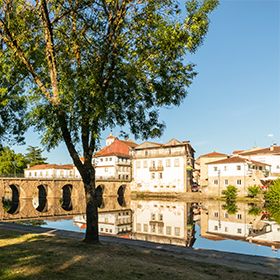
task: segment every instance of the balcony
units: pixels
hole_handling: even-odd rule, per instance
[[[163,171],[164,170],[163,166],[152,166],[154,167],[150,167],[149,170],[149,171],[153,172],[158,171]]]

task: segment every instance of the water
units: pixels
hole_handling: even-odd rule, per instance
[[[132,200],[123,207],[118,207],[118,209],[108,209],[105,207],[99,211],[99,230],[101,235],[108,235],[120,237],[175,245],[192,247],[195,249],[207,249],[253,255],[280,258],[280,225],[276,223],[267,211],[260,205],[244,203],[237,203],[234,207],[226,205],[224,202],[212,201],[206,201],[198,203],[182,201],[168,200]],[[53,221],[49,220],[45,220],[46,224],[42,226],[73,231],[85,232],[85,215],[77,215],[70,219]]]

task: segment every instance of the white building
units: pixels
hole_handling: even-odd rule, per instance
[[[24,172],[24,177],[27,178],[43,178],[47,179],[60,178],[76,178],[80,174],[74,169],[74,165],[69,164],[65,165],[51,164],[39,164],[41,165],[36,165],[25,169]]]
[[[271,166],[271,176],[275,178],[272,179],[275,179],[280,176],[280,146],[273,145],[267,148],[258,148],[250,150],[236,152],[234,153],[240,156],[253,160],[268,164]]]
[[[134,239],[141,240],[185,246],[191,246],[194,241],[194,231],[191,207],[190,203],[179,201],[157,201],[131,200],[131,206],[133,213],[133,231],[132,238]]]
[[[131,153],[133,149],[137,144],[131,141],[120,140],[114,136],[110,135],[106,141],[106,146],[94,155],[93,163],[95,167],[96,175],[96,179],[100,179],[125,180],[130,181],[132,176],[131,163]]]
[[[132,230],[132,214],[131,209],[123,209],[121,210],[112,210],[99,212],[99,218],[98,216],[99,222],[99,233],[103,235],[120,235],[130,233]],[[86,216],[84,215],[78,215],[80,216],[75,216],[73,219],[73,223],[81,229],[86,229]]]
[[[220,160],[213,162],[208,163],[208,185],[205,191],[208,195],[213,195],[217,196],[221,195],[223,190],[224,190],[230,185],[236,186],[238,190],[238,195],[246,196],[248,187],[254,185],[262,186],[262,179],[270,175],[270,165],[241,157],[237,156],[234,156],[229,158]]]
[[[171,139],[168,143],[164,144],[146,142],[134,148],[133,157],[133,181],[130,188],[134,191],[147,192],[185,192],[191,190],[192,180],[192,172],[194,165],[194,150],[188,141],[181,142],[175,139]]]

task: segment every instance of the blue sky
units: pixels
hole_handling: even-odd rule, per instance
[[[190,140],[196,152],[196,156],[215,150],[221,152],[230,153],[232,150],[250,148],[254,146],[268,146],[274,142],[280,145],[280,0],[221,0],[219,7],[210,15],[211,21],[209,31],[203,45],[199,48],[196,54],[186,58],[197,65],[196,70],[198,74],[189,90],[189,94],[185,100],[180,106],[169,109],[162,109],[160,116],[167,126],[160,139],[150,139],[153,141],[166,142],[173,137],[179,140]],[[56,149],[44,154],[51,163],[70,163],[71,160],[63,143]],[[40,142],[38,135],[30,131],[26,134],[26,145],[39,146]],[[12,147],[18,152],[25,152],[26,146]],[[104,140],[110,131],[106,131],[102,136]],[[113,134],[118,135],[119,129],[114,129]]]

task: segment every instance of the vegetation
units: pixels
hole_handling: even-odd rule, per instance
[[[237,204],[236,204],[235,200],[228,200],[227,199],[226,204],[222,205],[222,208],[227,211],[228,214],[235,214],[238,210]]]
[[[257,196],[261,193],[261,190],[259,186],[255,185],[248,187],[248,196],[252,198],[256,197]]]
[[[49,149],[64,141],[75,165],[80,173],[85,187],[87,210],[87,227],[85,241],[98,242],[98,222],[97,201],[95,193],[95,170],[91,163],[93,153],[98,147],[101,132],[110,127],[128,125],[135,136],[144,138],[158,136],[162,133],[164,125],[159,119],[159,108],[163,106],[179,105],[187,94],[187,90],[196,74],[193,63],[188,63],[186,55],[195,52],[202,43],[208,29],[209,22],[208,15],[218,5],[218,0],[188,0],[183,6],[172,0],[154,1],[81,0],[67,1],[47,0],[37,1],[16,0],[12,1],[1,1],[0,10],[0,33],[3,52],[0,66],[4,69],[9,65],[18,65],[12,74],[20,78],[22,86],[16,93],[23,92],[30,102],[29,122],[42,134],[42,143]],[[84,160],[81,161],[79,151],[80,146]]]
[[[16,176],[22,174],[24,169],[27,165],[26,166],[27,163],[24,155],[20,153],[16,153],[11,149],[8,147],[4,147],[0,152],[0,176]]]
[[[188,279],[197,280],[209,280],[221,278],[235,280],[243,279],[250,280],[276,280],[279,276],[272,276],[241,270],[235,267],[226,267],[221,265],[217,265],[195,262],[179,255],[158,251],[122,246],[115,244],[108,244],[93,246],[82,243],[77,243],[75,240],[55,238],[49,236],[30,234],[21,235],[21,234],[1,230],[0,235],[0,280],[14,280],[18,279],[39,280],[60,280],[69,279],[73,280],[94,279],[105,280],[125,280],[138,279],[147,280],[153,279],[164,280],[169,279],[184,280]]]
[[[225,197],[227,201],[235,201],[237,197],[237,191],[238,191],[236,187],[232,185],[228,185],[230,186],[227,186],[227,189],[222,191],[222,193]]]
[[[279,179],[275,181],[274,181],[265,194],[266,207],[269,212],[271,216],[276,222],[280,224],[280,179]]]
[[[27,151],[27,153],[25,155],[26,160],[30,167],[31,167],[38,164],[45,164],[47,159],[48,158],[44,158],[42,155],[43,150],[38,147],[30,146],[28,146]]]
[[[249,207],[248,214],[250,215],[257,216],[261,213],[262,209],[261,207],[253,203],[251,204],[250,205],[250,209]]]

